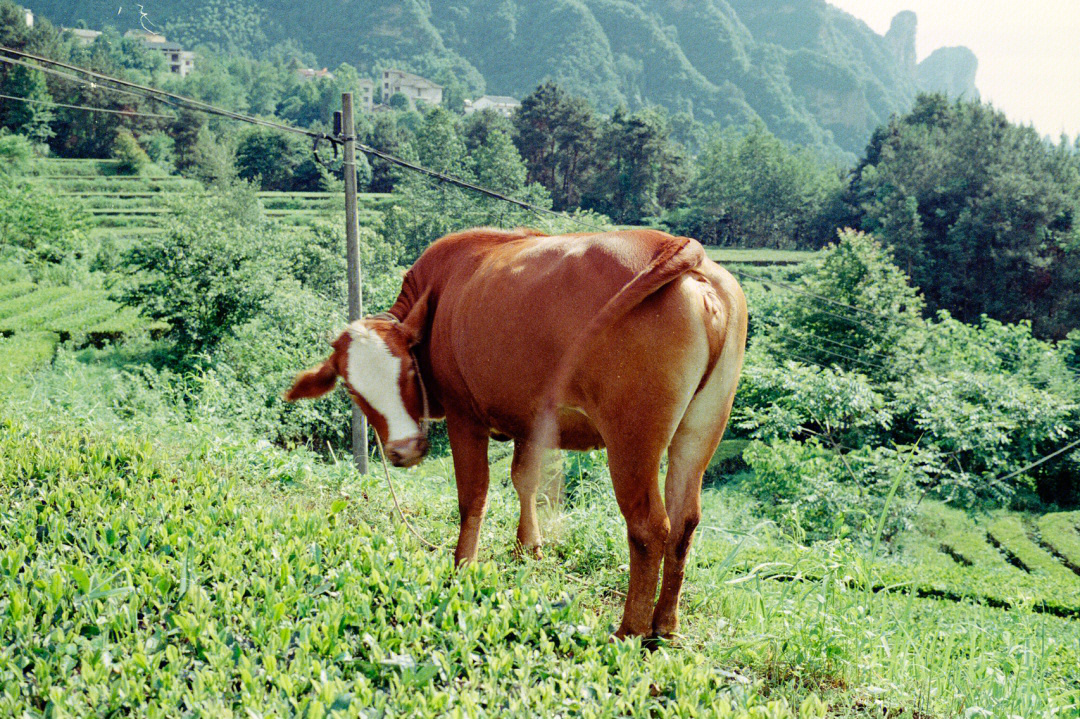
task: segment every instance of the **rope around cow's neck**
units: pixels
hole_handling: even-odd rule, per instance
[[[398,516],[409,532],[423,544],[433,550],[440,550],[446,545],[436,545],[421,536],[405,517],[389,472],[388,465],[382,440],[377,430],[375,436],[387,485],[390,491]],[[420,388],[422,401],[423,413],[421,420],[421,430],[426,440],[429,432],[430,422],[430,413],[428,397],[416,355],[409,351]]]
[[[389,472],[388,466],[382,441],[376,430],[375,436],[380,455],[386,481],[387,485],[389,489],[398,515],[402,522],[412,535],[418,539],[421,543],[433,550],[440,550],[446,545],[436,545],[429,541],[419,534],[407,519],[404,514]]]

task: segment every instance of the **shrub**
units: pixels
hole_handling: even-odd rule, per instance
[[[272,292],[273,266],[267,259],[263,246],[269,227],[250,188],[243,185],[232,185],[222,189],[218,195],[207,198],[179,198],[162,234],[144,236],[124,257],[124,266],[131,275],[116,297],[120,302],[138,307],[150,318],[168,323],[171,335],[183,354],[189,358],[210,351],[236,328],[257,315]]]
[[[32,145],[27,138],[21,135],[9,134],[5,130],[0,130],[0,174],[18,175],[25,173],[29,166],[32,155]]]
[[[63,264],[62,274],[70,274],[78,271],[78,266],[92,251],[92,244],[86,232],[86,216],[78,209],[48,193],[39,192],[0,174],[0,252],[17,262],[25,263],[34,279],[39,280],[56,275],[55,270]]]
[[[758,441],[751,443],[744,452],[744,458],[754,473],[752,480],[747,481],[748,490],[761,502],[761,511],[784,529],[802,539],[821,540],[850,535],[863,542],[874,541],[881,521],[881,538],[887,540],[908,526],[916,504],[919,480],[925,466],[932,463],[932,457],[919,454],[917,462],[907,453],[884,447],[862,449],[843,454],[814,440],[809,442],[779,441],[768,444]]]
[[[131,175],[139,175],[150,162],[150,158],[129,130],[124,127],[117,131],[112,150],[112,155],[118,162],[117,169],[120,174]]]

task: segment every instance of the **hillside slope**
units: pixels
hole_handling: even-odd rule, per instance
[[[465,93],[485,92],[523,96],[548,77],[606,109],[621,103],[632,107],[660,103],[675,112],[686,111],[702,122],[743,123],[760,119],[778,136],[797,143],[852,155],[861,151],[872,130],[895,112],[907,109],[920,85],[914,54],[916,17],[902,12],[887,36],[878,35],[862,22],[820,0],[469,0],[393,0],[288,2],[284,0],[160,0],[146,10],[173,38],[188,44],[204,43],[220,49],[257,53],[290,39],[330,68],[346,61],[368,71],[389,63],[404,65]],[[138,15],[125,11],[118,15],[106,3],[38,0],[34,10],[63,24],[85,21],[90,28],[109,23],[137,25]],[[939,71],[924,74],[922,88],[946,90],[956,85]]]

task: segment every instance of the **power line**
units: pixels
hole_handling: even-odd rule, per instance
[[[583,221],[569,214],[542,207],[523,201],[441,172],[424,167],[361,143],[357,143],[357,148],[366,154],[379,158],[387,162],[440,181],[455,185],[529,210],[539,215],[543,214],[561,219],[566,219],[588,228],[604,233],[607,229]]]
[[[0,94],[0,99],[11,100],[51,107],[114,114],[133,117],[175,120],[175,116],[149,113],[142,113],[130,111],[57,103],[45,101]]]
[[[69,81],[85,85],[93,89],[110,91],[140,99],[147,99],[144,95],[105,85],[74,75],[58,71],[50,67],[39,66],[28,62],[0,55],[0,62],[23,67],[62,78]],[[5,49],[0,46],[0,50]]]
[[[891,361],[895,358],[870,350],[857,348],[851,345],[830,339],[826,337],[820,337],[814,336],[812,339],[850,350],[859,353],[863,353],[872,355],[886,361]],[[770,322],[776,327],[782,330],[786,328],[774,317],[765,316],[763,321]],[[804,337],[808,335],[804,332],[800,332]],[[797,331],[790,328],[789,331]]]
[[[223,109],[198,100],[155,88],[112,77],[95,71],[0,45],[0,51],[33,61],[59,67],[128,89],[149,99],[162,101],[180,108],[204,113],[308,136],[317,140],[340,141],[323,133],[294,127]]]
[[[1011,473],[1003,477],[995,478],[996,481],[1003,482],[1028,471],[1074,448],[1080,447],[1080,438],[1061,448],[1050,454],[1046,455],[1022,468]]]
[[[0,46],[0,50],[27,59],[60,67],[89,76],[101,81],[113,83],[133,90],[150,99],[159,100],[182,109],[194,110],[235,120],[305,135],[314,139],[340,143],[349,138],[338,138],[318,132],[293,127],[222,109],[201,101],[102,74],[94,71],[29,53]],[[408,170],[526,209],[536,214],[568,220],[602,233],[607,229],[586,222],[571,215],[523,201],[448,174],[430,169],[362,143],[357,142],[356,147],[363,153]],[[30,64],[0,57],[2,59],[36,69],[42,69]],[[53,72],[69,79],[77,79],[54,70]]]
[[[822,352],[831,356],[879,369],[884,370],[887,369],[881,364],[848,356],[844,354],[820,347],[817,347],[788,334],[781,332],[781,336],[805,348],[818,352]]]

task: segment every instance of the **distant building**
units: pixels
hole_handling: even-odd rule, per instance
[[[517,108],[522,104],[513,97],[503,96],[485,95],[473,101],[465,100],[464,113],[468,115],[485,110],[491,110],[506,117],[510,117]]]
[[[76,42],[81,46],[87,46],[92,44],[102,33],[98,31],[76,28],[66,28],[62,27],[61,29],[72,34]]]
[[[388,103],[390,98],[396,94],[403,94],[407,99],[411,109],[415,109],[418,100],[435,105],[442,104],[443,88],[439,85],[419,76],[396,69],[391,69],[383,71],[382,80],[382,103]]]
[[[375,82],[367,78],[359,78],[357,85],[357,106],[362,110],[369,113],[373,111],[373,103]]]
[[[28,28],[32,28],[34,25],[34,15],[32,11],[28,9],[24,8],[24,15],[25,23]]]
[[[333,80],[335,75],[326,68],[319,69],[309,68],[298,68],[296,71],[298,76],[303,80],[308,80],[324,78]]]
[[[124,37],[140,40],[145,48],[152,51],[161,53],[165,58],[171,73],[184,77],[194,70],[194,64],[195,56],[193,52],[185,51],[179,43],[168,42],[164,34],[135,30],[130,30],[125,33]]]

